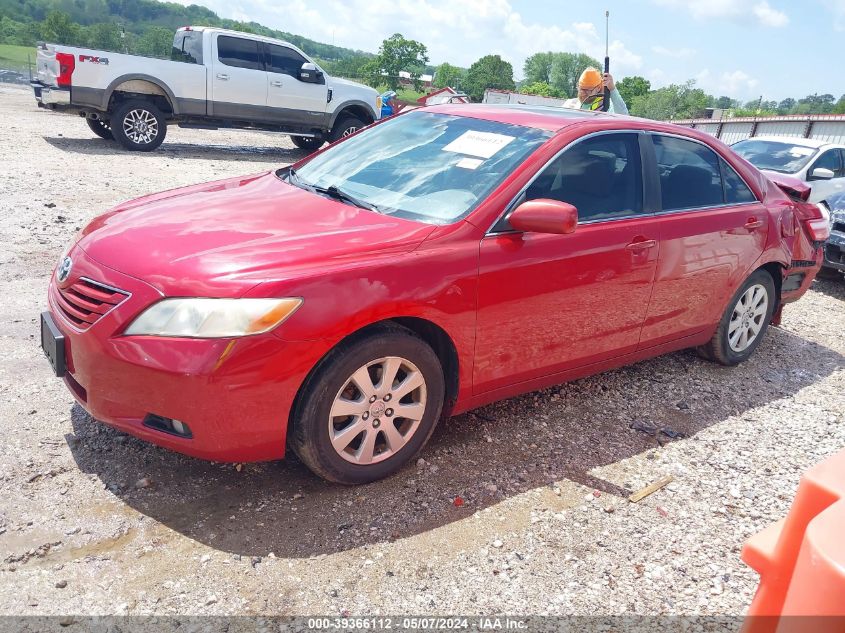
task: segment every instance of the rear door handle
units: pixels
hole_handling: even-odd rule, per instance
[[[225,81],[229,79],[229,75],[227,74],[221,73],[217,73],[216,76],[217,79]]]
[[[763,226],[763,221],[758,219],[754,217],[750,217],[744,225],[745,229],[751,230],[759,228]]]
[[[639,251],[652,248],[657,245],[657,241],[652,239],[646,240],[636,241],[629,243],[625,248],[632,251]]]
[[[277,81],[271,81],[270,84],[271,86],[278,87],[282,87],[282,81],[281,81],[275,80]]]

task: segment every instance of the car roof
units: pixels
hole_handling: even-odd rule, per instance
[[[829,146],[836,147],[845,147],[845,145],[833,143],[826,140],[804,138],[802,137],[781,136],[765,135],[761,135],[747,138],[742,140],[760,140],[770,142],[776,142],[801,146],[817,149],[823,147]]]
[[[585,121],[597,122],[603,119],[614,120],[621,118],[631,118],[607,113],[552,106],[513,104],[443,104],[425,107],[426,112],[430,112],[488,120],[496,122],[534,128],[542,130],[555,132],[572,125]]]

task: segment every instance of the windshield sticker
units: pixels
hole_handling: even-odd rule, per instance
[[[815,150],[811,148],[799,147],[794,147],[790,149],[790,154],[795,157],[799,157],[808,156],[812,154]]]
[[[493,133],[473,131],[467,131],[443,148],[443,151],[459,153],[486,159],[491,157],[516,138],[511,136]]]
[[[461,168],[473,170],[477,169],[483,162],[483,160],[474,158],[464,157],[456,163],[456,166]]]

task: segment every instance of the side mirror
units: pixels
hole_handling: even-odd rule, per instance
[[[575,231],[578,220],[578,213],[576,208],[569,203],[548,199],[537,199],[521,203],[510,215],[508,221],[511,227],[517,231],[556,234],[569,234]]]
[[[826,168],[819,167],[812,170],[809,175],[809,178],[813,180],[828,180],[833,179],[835,175],[833,171]]]
[[[307,62],[302,64],[298,74],[298,80],[308,83],[320,83],[323,79],[323,73],[317,69],[316,65],[309,62]]]

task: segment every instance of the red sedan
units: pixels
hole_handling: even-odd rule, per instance
[[[718,141],[688,128],[598,113],[541,108],[446,105],[409,112],[357,133],[287,169],[154,194],[119,206],[89,223],[55,270],[42,323],[42,348],[78,402],[96,418],[155,444],[198,457],[228,461],[282,459],[288,445],[316,474],[341,483],[363,483],[394,473],[422,449],[439,419],[497,400],[684,348],[697,347],[705,357],[729,366],[747,360],[785,304],[804,294],[819,267],[827,225],[799,182],[775,184]]]

